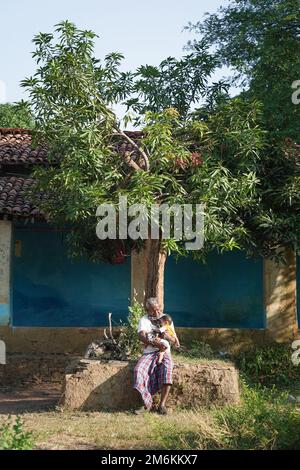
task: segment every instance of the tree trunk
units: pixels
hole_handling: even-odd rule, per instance
[[[167,257],[167,253],[162,250],[161,244],[161,240],[147,239],[145,246],[145,301],[150,297],[157,297],[163,311],[164,305],[164,274],[165,264]]]

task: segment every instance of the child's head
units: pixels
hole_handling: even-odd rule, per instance
[[[165,314],[163,315],[159,318],[159,319],[162,325],[171,325],[172,323],[172,319],[170,315]]]

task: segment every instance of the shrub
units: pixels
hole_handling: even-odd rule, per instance
[[[121,324],[120,330],[120,334],[118,340],[118,345],[124,352],[126,356],[131,358],[135,358],[140,355],[141,351],[141,344],[138,333],[138,324],[140,319],[145,313],[143,306],[139,303],[136,300],[130,308],[129,306],[129,314],[127,318],[127,322],[125,324]]]
[[[278,395],[278,391],[264,388],[249,388],[244,385],[243,402],[239,407],[229,406],[224,408],[224,410],[218,410],[215,415],[218,425],[224,427],[228,432],[223,441],[224,448],[229,449],[253,449],[260,450],[283,449],[300,449],[300,410],[287,403],[287,396],[283,394]]]
[[[277,344],[275,345],[269,345],[241,353],[236,359],[237,367],[244,375],[248,382],[265,385],[269,387],[274,385],[283,386],[287,385],[294,381],[299,380],[300,374],[300,366],[293,365],[291,358],[292,352],[290,346],[283,344]]]
[[[32,433],[30,432],[25,432],[23,429],[23,422],[19,416],[13,421],[11,417],[10,417],[0,424],[0,450],[30,450],[33,448]]]

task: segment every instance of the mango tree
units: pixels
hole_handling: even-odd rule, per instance
[[[265,133],[261,126],[262,118],[261,104],[255,100],[230,99],[225,83],[209,84],[208,80],[217,65],[217,61],[207,52],[205,41],[198,45],[194,51],[180,59],[168,58],[157,67],[143,66],[132,72],[120,72],[121,54],[111,53],[101,62],[94,57],[94,43],[96,36],[93,32],[79,29],[68,21],[57,25],[54,33],[37,35],[34,39],[37,68],[35,75],[22,82],[29,94],[28,105],[35,119],[34,140],[36,145],[43,143],[48,147],[49,166],[38,168],[34,173],[36,183],[31,196],[44,213],[48,223],[71,227],[68,238],[70,256],[88,256],[93,262],[110,261],[115,241],[99,240],[96,235],[96,209],[101,204],[111,204],[118,210],[119,196],[127,196],[128,205],[143,203],[150,210],[153,205],[172,204],[205,204],[204,247],[190,254],[201,261],[210,250],[243,249],[248,255],[275,254],[279,238],[263,237],[264,224],[269,215],[262,204],[262,190],[258,172],[261,156],[265,149]],[[147,268],[145,295],[163,297],[163,274],[167,254],[174,253],[179,256],[188,256],[183,240],[165,239],[160,225],[158,238],[124,240],[124,249],[128,255],[133,250],[145,249]],[[122,103],[128,107],[122,124],[113,110]],[[128,126],[131,121],[138,127],[139,133],[133,134],[124,132],[123,122]]]

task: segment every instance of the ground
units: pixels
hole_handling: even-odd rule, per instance
[[[37,384],[24,388],[12,390],[10,387],[5,389],[0,390],[0,416],[12,414],[25,414],[29,412],[33,412],[46,411],[54,408],[56,405],[60,396],[60,385],[57,385],[49,383],[40,383],[42,384]]]
[[[59,450],[74,449],[78,450],[99,449],[159,449],[160,445],[152,434],[152,427],[148,421],[148,417],[130,415],[129,413],[71,413],[47,412],[42,415],[38,413],[28,413],[24,418],[26,429],[34,431],[36,442],[35,448],[40,449]],[[171,423],[180,419],[180,412],[166,418],[155,417],[166,423]]]
[[[4,387],[3,380],[0,385],[0,448],[3,448],[3,423],[7,423],[10,415],[14,423],[16,416],[20,416],[23,423],[22,428],[24,432],[32,432],[30,448],[41,449],[198,449],[300,449],[300,369],[293,366],[290,359],[290,345],[278,345],[258,348],[235,359],[236,365],[239,369],[242,396],[240,404],[229,404],[225,406],[208,406],[189,410],[177,409],[166,416],[159,416],[156,412],[138,417],[129,411],[123,412],[63,411],[59,404],[61,393],[61,382],[41,382],[37,376],[29,383],[16,382]],[[201,352],[210,356],[211,351],[199,344],[188,352],[193,356]],[[186,361],[199,363],[210,360],[193,357],[188,357]],[[24,438],[22,444],[24,449]]]
[[[246,392],[242,405],[233,405],[221,408],[204,408],[190,411],[178,410],[166,416],[160,416],[155,413],[137,416],[129,412],[97,412],[63,411],[58,405],[60,388],[47,384],[36,384],[28,388],[17,391],[7,390],[2,392],[0,398],[0,424],[10,416],[21,415],[24,431],[33,432],[33,449],[65,450],[76,449],[84,450],[95,449],[211,449],[238,448],[247,449],[300,448],[300,404],[291,404],[287,398],[277,402],[270,391],[263,396],[251,389]],[[217,413],[221,413],[221,425],[216,419]]]
[[[8,389],[0,394],[0,420],[5,419],[10,415],[21,415],[25,430],[34,432],[35,449],[61,450],[66,449],[157,449],[162,447],[156,430],[161,426],[176,426],[184,420],[188,423],[190,418],[190,413],[181,411],[175,412],[166,417],[162,417],[158,415],[136,416],[130,412],[70,412],[62,411],[57,405],[60,394],[60,387],[49,384],[37,384],[17,391],[13,391]]]

